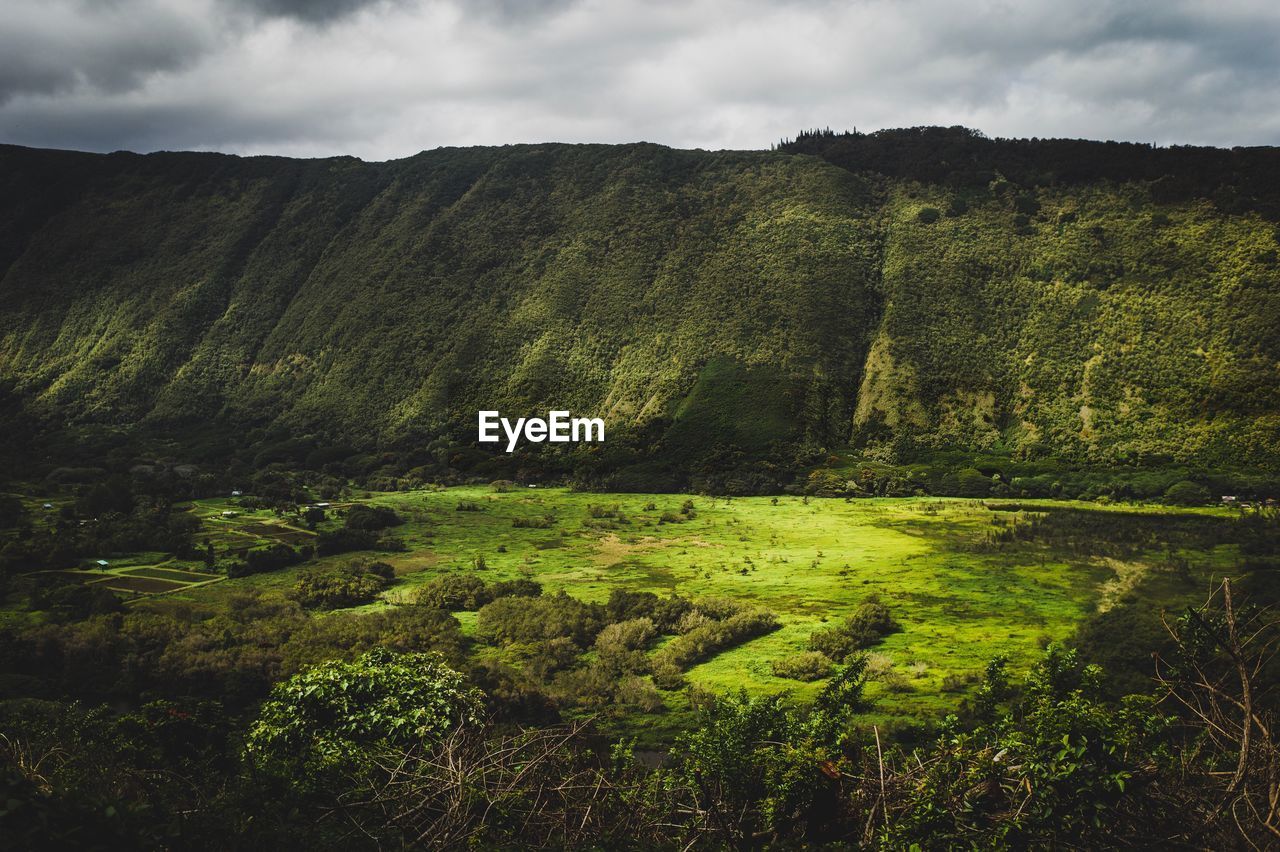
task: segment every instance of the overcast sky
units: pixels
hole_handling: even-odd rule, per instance
[[[397,158],[436,146],[546,141],[652,141],[680,147],[761,148],[806,127],[874,129],[927,124],[964,124],[999,136],[1060,136],[1217,145],[1280,144],[1280,4],[1272,0],[1155,0],[1151,2],[899,0],[672,0],[93,0],[0,0],[0,142],[98,151],[192,149],[308,156],[351,154],[367,159]]]

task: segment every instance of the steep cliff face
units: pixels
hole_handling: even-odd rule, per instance
[[[917,185],[893,190],[887,205],[882,283],[886,308],[871,350],[855,415],[858,434],[873,440],[909,432],[924,446],[1008,449],[1024,453],[1065,455],[1102,462],[1189,460],[1275,465],[1280,431],[1280,282],[1276,258],[1276,228],[1256,215],[1225,216],[1203,200],[1156,206],[1144,184],[1051,189],[970,193],[964,212],[926,222],[920,210],[953,208],[957,193]]]
[[[783,441],[834,447],[850,442],[886,451],[952,447],[1069,456],[1095,461],[1176,459],[1261,466],[1280,465],[1280,299],[1275,228],[1253,210],[1228,213],[1196,197],[1157,203],[1147,182],[1019,186],[1002,179],[961,187],[839,167],[808,155],[679,151],[653,146],[539,146],[436,150],[402,161],[243,159],[214,154],[92,155],[0,147],[0,376],[25,422],[139,425],[181,438],[196,426],[236,431],[267,426],[365,447],[472,432],[479,407],[522,415],[555,407],[604,417],[615,434],[631,435],[636,453],[683,465],[724,455],[760,456]]]

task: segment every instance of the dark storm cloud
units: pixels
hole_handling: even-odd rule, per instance
[[[93,3],[52,0],[38,4],[14,0],[7,4],[0,25],[0,104],[19,94],[56,94],[84,84],[111,94],[138,87],[149,74],[180,69],[211,46],[213,35],[207,24],[150,1]]]
[[[654,141],[696,147],[759,147],[810,126],[875,128],[924,124],[968,124],[994,135],[1072,136],[1213,144],[1280,144],[1280,10],[1271,3],[1236,0],[953,2],[949,0],[650,0],[8,0],[0,35],[0,141],[101,150],[198,148],[305,155],[352,153],[369,158],[401,156],[436,145],[539,141]]]
[[[292,18],[313,23],[327,22],[342,18],[367,7],[382,5],[389,0],[228,0],[232,4],[260,15]]]

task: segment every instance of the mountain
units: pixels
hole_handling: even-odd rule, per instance
[[[386,163],[178,153],[100,155],[0,146],[0,384],[14,446],[96,435],[151,436],[177,453],[233,453],[249,463],[315,464],[384,452],[408,453],[404,464],[503,473],[518,465],[584,471],[608,485],[611,471],[681,477],[693,470],[763,466],[779,478],[843,446],[887,460],[952,450],[1103,464],[1173,464],[1280,470],[1280,272],[1276,225],[1278,152],[987,140],[969,131],[932,129],[867,135],[808,134],[771,152],[691,152],[652,145],[536,145],[437,150]],[[494,457],[474,444],[478,408],[519,416],[560,408],[606,419],[606,444]]]

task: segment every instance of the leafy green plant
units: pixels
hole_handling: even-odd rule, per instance
[[[350,662],[327,662],[302,672],[275,686],[247,732],[246,753],[258,766],[305,788],[333,773],[356,771],[383,750],[434,742],[459,725],[474,725],[480,723],[481,695],[465,686],[461,675],[444,664],[441,656],[429,653],[400,654],[377,648]]]
[[[332,609],[359,605],[372,601],[391,584],[395,575],[390,565],[379,562],[369,563],[352,563],[337,569],[316,568],[304,572],[295,584],[289,596],[306,608]]]

